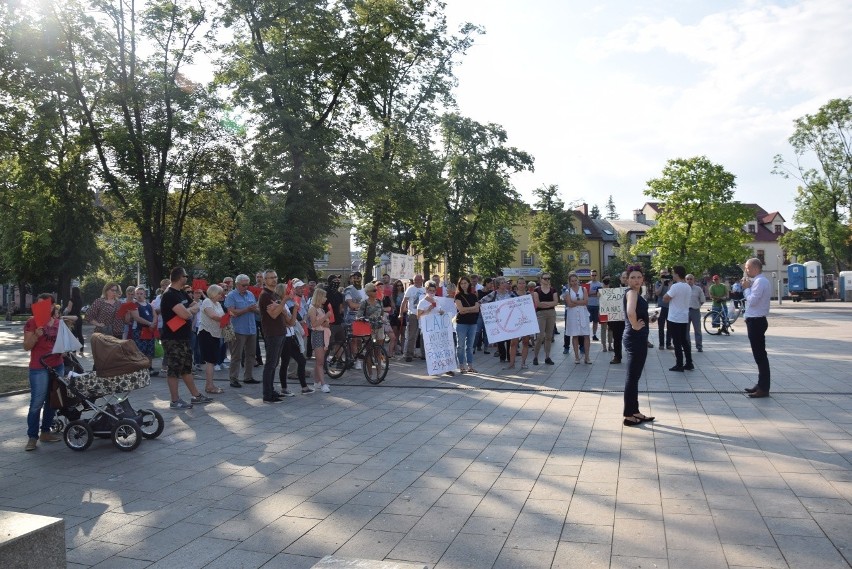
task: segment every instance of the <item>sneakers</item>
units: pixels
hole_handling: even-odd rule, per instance
[[[242,388],[242,384],[237,380],[231,380],[230,382],[230,386],[233,388]]]
[[[219,365],[217,364],[215,365],[214,366],[214,371],[221,371],[222,369],[223,368]]]
[[[49,432],[41,432],[39,437],[39,441],[44,442],[58,442],[63,440],[61,435]]]
[[[243,384],[260,384],[261,382],[252,378],[243,381]]]
[[[268,398],[264,397],[263,400],[264,403],[276,403],[281,401],[283,400],[279,397],[277,396],[273,396]]]
[[[595,341],[599,341],[599,338],[595,335],[593,335],[592,340]]]
[[[695,369],[694,365],[691,363],[684,365],[684,370],[689,371],[691,371]]]
[[[539,365],[539,361],[537,357],[534,357],[533,361],[533,365],[537,366]]]
[[[697,347],[697,352],[703,352],[703,351],[702,347]]]
[[[170,402],[170,409],[192,409],[193,405],[184,401],[180,398],[179,400]]]
[[[301,393],[304,394],[311,394],[315,392],[315,389],[308,386],[303,388],[302,387]]]
[[[356,360],[354,365],[354,369],[359,370],[361,370],[363,367],[361,360]]]
[[[29,438],[25,448],[25,451],[31,451],[36,450],[37,446],[38,440],[37,438]]]
[[[552,358],[547,357],[545,360],[545,364],[550,365],[554,365],[554,362],[550,359]]]
[[[685,367],[676,365],[670,368],[669,367],[669,371],[678,372],[684,372]]]
[[[407,356],[404,358],[405,362],[411,362],[413,358],[411,356]]]
[[[283,390],[283,392],[279,395],[282,397],[295,397],[295,394],[293,393],[289,390]]]
[[[324,393],[329,393],[331,392],[330,388],[327,384],[323,384],[320,389]]]
[[[569,353],[570,352],[570,348],[568,347],[564,347],[563,350],[563,355],[565,355]]]
[[[213,401],[213,399],[204,395],[199,392],[199,395],[191,398],[190,403],[193,404],[205,404],[209,403]]]

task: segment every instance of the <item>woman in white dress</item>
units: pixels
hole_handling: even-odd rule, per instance
[[[571,336],[575,357],[575,364],[579,364],[579,342],[582,338],[585,352],[585,364],[592,364],[589,357],[590,349],[590,326],[589,313],[587,307],[588,299],[585,289],[579,285],[578,276],[572,272],[569,276],[569,287],[562,299],[567,306],[566,325],[566,334]]]

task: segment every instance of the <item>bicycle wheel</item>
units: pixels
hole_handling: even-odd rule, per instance
[[[703,317],[703,327],[706,332],[711,335],[717,335],[721,334],[722,328],[722,316],[719,312],[710,311]],[[716,324],[712,321],[716,318]]]
[[[346,370],[349,364],[349,353],[344,344],[332,344],[329,349],[329,352],[324,363],[324,371],[331,379],[337,379],[341,377]]]
[[[387,353],[383,345],[371,344],[365,351],[365,359],[363,367],[364,374],[368,382],[375,385],[381,383],[385,378],[387,374],[389,366],[389,361]]]

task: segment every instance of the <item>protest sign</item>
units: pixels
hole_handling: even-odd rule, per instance
[[[435,299],[439,308],[449,315],[451,319],[456,315],[458,311],[453,298],[441,297],[435,297]]]
[[[604,316],[607,322],[620,321],[624,321],[623,298],[627,290],[626,286],[616,288],[605,288],[598,291],[600,302],[600,310],[599,312],[601,321],[604,321]]]
[[[453,339],[453,328],[450,315],[446,313],[430,312],[429,314],[425,314],[419,318],[419,324],[423,339],[423,344],[427,365],[427,373],[431,375],[439,375],[449,371],[453,371],[457,368],[456,351]]]
[[[510,298],[489,303],[483,303],[480,308],[486,329],[489,342],[497,342],[539,333],[539,328],[531,294],[518,297]]]
[[[412,280],[414,277],[414,262],[415,260],[413,256],[391,253],[391,265],[389,273],[390,277],[396,279],[403,279]]]

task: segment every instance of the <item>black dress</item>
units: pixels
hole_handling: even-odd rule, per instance
[[[638,392],[638,382],[643,370],[646,361],[648,349],[647,343],[649,334],[648,304],[641,294],[637,294],[636,317],[645,323],[641,330],[634,330],[627,316],[627,294],[633,291],[628,291],[623,300],[623,305],[625,313],[625,330],[623,336],[623,350],[626,357],[627,368],[624,395],[624,411],[623,416],[627,417],[639,413]]]

